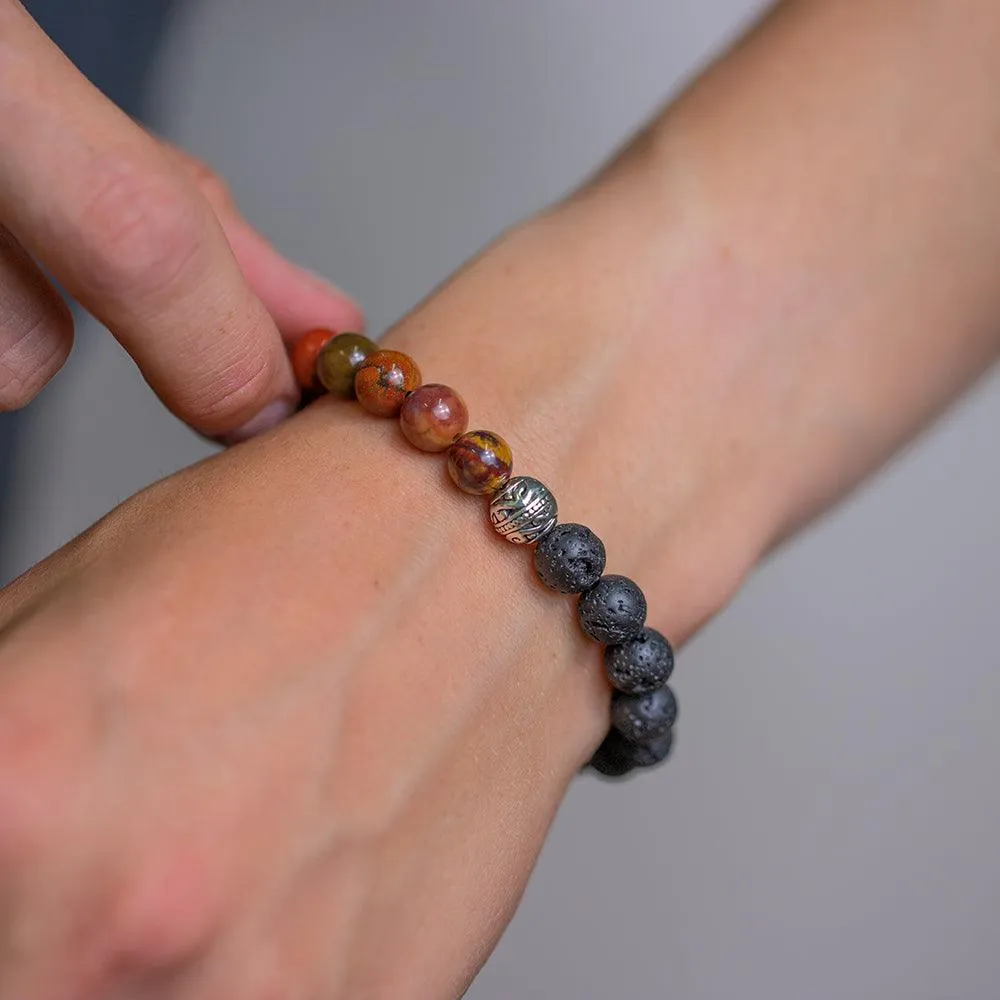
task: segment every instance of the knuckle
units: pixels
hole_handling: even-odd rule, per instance
[[[205,949],[213,937],[220,923],[220,898],[205,862],[178,845],[161,846],[144,859],[140,868],[134,872],[119,895],[108,921],[107,951],[114,957],[146,969],[167,969],[181,966]]]
[[[118,154],[102,157],[88,180],[88,195],[77,222],[84,252],[81,256],[84,283],[93,293],[153,295],[168,288],[197,255],[203,243],[205,210],[199,201],[173,173],[132,154]]]
[[[216,207],[231,206],[233,202],[231,190],[226,182],[210,167],[202,161],[185,153],[184,163],[199,189],[209,202]]]
[[[52,712],[15,710],[0,712],[0,753],[7,764],[0,772],[0,871],[18,870],[44,851],[54,832],[59,827],[72,788],[73,772],[70,764],[59,751],[59,738],[56,731],[60,721]]]

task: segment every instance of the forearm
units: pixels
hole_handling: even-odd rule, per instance
[[[514,439],[519,467],[556,487],[565,517],[589,522],[608,539],[613,565],[644,580],[663,624],[682,639],[719,606],[761,554],[882,462],[987,366],[1000,344],[1000,116],[999,7],[992,3],[806,2],[785,5],[703,77],[579,196],[499,243],[403,324],[397,335],[467,392],[476,416]]]
[[[659,272],[643,280],[657,287],[661,326],[645,333],[674,353],[678,338],[699,346],[684,353],[687,376],[719,411],[719,433],[736,435],[740,455],[749,449],[763,478],[774,532],[780,537],[841,494],[903,443],[988,365],[1000,344],[1000,66],[1000,6],[990,2],[804,1],[781,5],[749,38],[696,82],[587,194],[609,216],[616,204],[640,203],[638,227]]]
[[[7,817],[2,845],[17,882],[4,897],[11,945],[1,957],[11,996],[57,994],[89,975],[157,982],[179,968],[233,996],[260,992],[277,967],[283,988],[324,995],[453,996],[466,984],[510,915],[563,788],[608,728],[608,693],[597,648],[575,627],[571,601],[536,584],[527,554],[489,529],[482,503],[452,490],[438,460],[409,448],[394,425],[328,399],[269,434],[156,485],[0,595],[0,742],[18,767],[0,782]],[[472,422],[509,438],[517,472],[537,475],[555,490],[562,520],[589,523],[607,542],[609,571],[633,575],[649,596],[650,623],[681,642],[726,599],[767,548],[873,468],[982,369],[993,354],[1000,210],[993,144],[992,6],[945,2],[789,5],[707,75],[585,192],[503,237],[390,332],[388,342],[415,355],[426,379],[452,384],[468,401]],[[116,894],[95,902],[96,885],[116,885]]]

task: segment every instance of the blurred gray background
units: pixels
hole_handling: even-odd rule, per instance
[[[683,709],[676,756],[659,774],[616,788],[585,778],[576,783],[560,815],[520,912],[470,995],[473,999],[667,997],[683,1000],[958,1000],[996,997],[1000,975],[1000,658],[997,636],[1000,379],[991,379],[863,493],[764,567],[734,604],[683,653],[676,678]],[[172,19],[152,81],[150,115],[156,127],[220,168],[249,216],[288,254],[335,279],[363,303],[377,332],[501,228],[554,198],[595,166],[761,6],[744,0],[284,0],[190,0]],[[114,341],[91,323],[83,325],[74,359],[33,408],[18,455],[0,578],[27,567],[140,486],[204,455],[208,449],[161,410]]]

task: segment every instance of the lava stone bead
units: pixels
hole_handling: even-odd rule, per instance
[[[502,488],[510,480],[513,460],[510,446],[502,437],[490,431],[474,430],[462,434],[448,450],[447,457],[448,472],[453,482],[464,492],[476,495],[491,494]]]
[[[400,411],[400,424],[403,434],[410,443],[420,450],[428,452],[438,452],[446,450],[466,430],[468,423],[468,413],[466,405],[459,394],[448,386],[432,383],[421,386],[407,396]]]
[[[643,693],[663,686],[670,678],[674,665],[674,655],[671,645],[663,635],[654,629],[646,627],[637,637],[620,644],[608,646],[604,654],[605,669],[610,682],[617,690],[628,693]]]
[[[406,353],[390,350],[378,350],[366,357],[358,368],[355,377],[355,393],[362,408],[377,416],[394,416],[398,414],[408,394],[419,387],[422,380],[420,371],[415,361]]]
[[[355,395],[355,377],[358,369],[367,358],[378,350],[376,343],[359,333],[345,332],[335,336],[327,342],[317,356],[315,363],[316,376],[321,384],[331,395],[345,399],[352,399]]]
[[[653,691],[639,694],[616,693],[612,701],[611,711],[612,725],[624,736],[634,742],[647,742],[667,732],[673,725],[677,716],[677,703],[674,695],[669,687],[663,687]]]
[[[665,733],[647,742],[637,743],[629,740],[616,730],[612,729],[595,753],[590,762],[590,767],[607,777],[622,777],[637,768],[649,768],[661,763],[669,756],[673,741],[673,731],[669,730]]]
[[[635,766],[632,762],[623,738],[616,730],[611,730],[608,735],[594,753],[588,765],[603,776],[611,778],[621,778],[633,770]]]
[[[555,526],[538,544],[534,553],[534,562],[537,574],[542,582],[553,590],[563,593],[579,593],[591,587],[598,582],[604,570],[606,559],[605,547],[599,537],[587,527],[579,524],[566,523]]]
[[[647,741],[640,743],[633,743],[628,740],[632,761],[635,766],[641,768],[647,768],[655,766],[666,760],[670,753],[673,745],[673,729],[668,729],[666,733]]]
[[[293,343],[289,351],[290,361],[297,381],[303,392],[312,395],[320,394],[323,388],[316,370],[317,358],[326,345],[336,336],[334,331],[326,329],[313,329],[303,335]]]
[[[580,625],[586,634],[596,641],[612,644],[621,643],[639,635],[644,625],[647,611],[647,602],[641,590],[635,583],[625,576],[611,574],[602,577],[591,587],[582,593],[577,608]]]

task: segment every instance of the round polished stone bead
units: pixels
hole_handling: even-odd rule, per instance
[[[467,408],[459,393],[447,386],[433,383],[420,386],[406,397],[400,411],[401,430],[408,441],[420,450],[431,452],[440,452],[450,447],[458,436],[465,432],[468,422]]]
[[[590,767],[608,777],[623,777],[635,769],[653,767],[665,761],[669,755],[673,744],[673,729],[668,730],[663,734],[647,742],[637,743],[627,739],[618,730],[612,729],[590,760]]]
[[[459,489],[471,494],[490,494],[501,488],[510,478],[512,467],[512,455],[510,447],[502,437],[489,431],[477,430],[463,433],[448,449],[447,466],[450,476]]]
[[[490,502],[489,512],[491,522],[498,533],[515,544],[529,544],[542,538],[555,527],[557,520],[557,503],[551,491],[537,479],[525,476],[511,478],[506,485],[494,494]]]
[[[539,543],[534,552],[534,564],[540,580],[548,587],[562,593],[580,593],[597,583],[604,570],[606,558],[605,548],[599,537],[588,528],[579,524],[565,523],[556,525]]]
[[[606,648],[604,654],[605,669],[610,682],[617,690],[628,693],[642,693],[661,687],[669,680],[674,666],[674,655],[671,645],[661,633],[647,626],[637,637]]]
[[[373,341],[359,333],[347,332],[333,337],[323,348],[316,359],[316,374],[320,383],[330,394],[340,398],[351,399],[355,394],[354,382],[357,371],[363,362],[379,349]]]
[[[336,335],[334,331],[326,329],[315,329],[307,332],[292,344],[289,353],[291,363],[296,380],[303,392],[313,395],[320,393],[323,388],[316,370],[317,359],[321,351]]]
[[[634,742],[648,742],[666,733],[673,725],[677,716],[677,703],[674,695],[669,687],[665,686],[654,691],[638,694],[616,693],[612,701],[611,714],[613,727],[623,735]]]
[[[621,643],[638,635],[644,626],[647,610],[646,600],[641,590],[635,583],[625,576],[609,574],[581,594],[577,608],[579,622],[585,633],[596,641],[612,644]]]
[[[421,382],[421,373],[412,358],[401,352],[389,350],[377,350],[361,362],[355,377],[355,391],[359,403],[366,411],[379,416],[394,416],[398,414],[408,393],[417,389]]]

